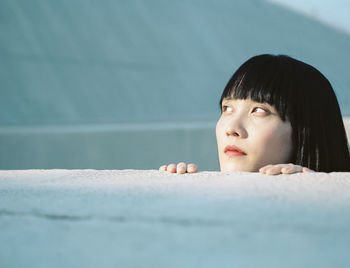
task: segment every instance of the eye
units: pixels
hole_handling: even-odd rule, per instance
[[[255,107],[252,112],[256,113],[260,115],[269,114],[269,111],[263,108],[259,107]]]
[[[222,108],[222,112],[232,112],[232,107],[225,105],[223,105]]]

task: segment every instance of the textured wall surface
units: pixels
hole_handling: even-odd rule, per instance
[[[348,252],[350,240],[350,173],[317,173],[270,176],[254,173],[232,173],[202,172],[195,174],[178,175],[152,170],[24,170],[20,171],[0,171],[0,267],[191,267],[330,267],[349,268],[350,260]]]

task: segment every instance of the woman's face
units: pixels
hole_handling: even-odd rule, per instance
[[[290,122],[287,120],[283,122],[274,107],[266,103],[259,103],[248,99],[244,100],[232,99],[224,99],[222,103],[222,114],[216,125],[216,133],[218,148],[219,159],[221,171],[239,171],[256,172],[262,167],[269,164],[274,164],[289,163],[292,152],[292,130]]]

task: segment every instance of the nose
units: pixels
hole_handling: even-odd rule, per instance
[[[226,136],[230,136],[242,138],[246,138],[247,136],[247,132],[244,127],[242,122],[241,121],[236,119],[231,119],[226,126],[225,132],[226,134]]]

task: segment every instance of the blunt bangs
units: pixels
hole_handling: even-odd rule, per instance
[[[288,110],[288,98],[292,83],[289,80],[289,74],[290,72],[283,63],[284,56],[279,56],[261,55],[252,58],[243,64],[233,75],[227,84],[222,94],[220,101],[220,109],[224,99],[250,99],[256,102],[263,103],[267,103],[270,105],[274,106],[282,120],[285,121],[288,117],[287,108]]]

